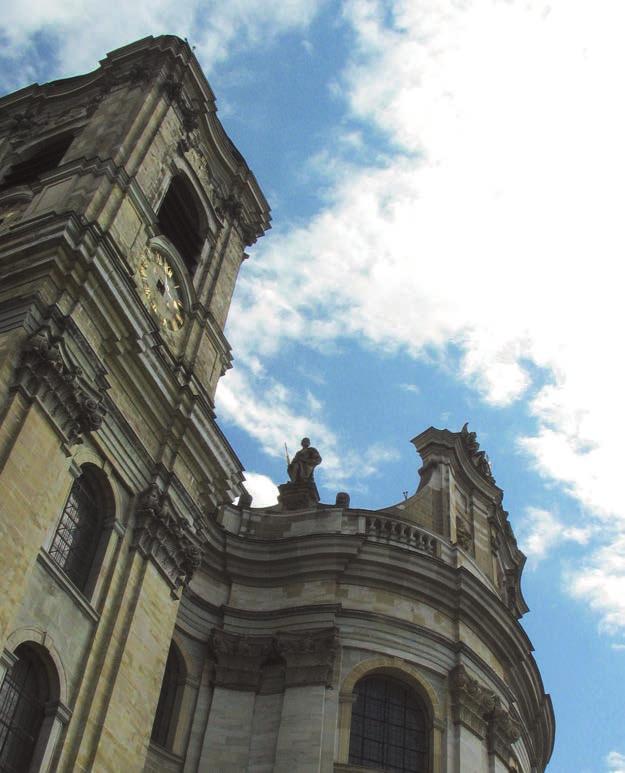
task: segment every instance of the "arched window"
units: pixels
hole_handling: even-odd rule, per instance
[[[74,139],[73,134],[60,134],[38,145],[34,150],[29,153],[25,159],[15,164],[11,167],[1,183],[0,188],[4,189],[21,185],[28,185],[34,182],[44,173],[57,167]]]
[[[181,175],[177,175],[172,180],[158,213],[158,226],[163,235],[167,237],[177,249],[184,261],[191,275],[193,275],[197,266],[205,237],[204,230],[202,226],[201,205],[190,183]]]
[[[22,644],[14,651],[18,658],[17,662],[8,670],[0,687],[0,772],[15,773],[28,770],[43,724],[45,707],[50,698],[50,688],[46,668],[34,650],[26,644]]]
[[[352,711],[350,738],[349,763],[374,768],[381,768],[392,773],[429,773],[429,723],[424,704],[418,695],[404,682],[384,675],[374,675],[361,680],[354,688],[355,701]]]
[[[84,465],[82,474],[75,480],[64,508],[49,550],[50,557],[65,573],[78,589],[85,593],[87,588],[102,535],[105,509],[105,492],[98,474],[99,470],[91,465]]]
[[[184,677],[184,668],[181,657],[175,644],[172,642],[167,659],[151,735],[151,740],[158,745],[171,750],[173,733],[175,729],[175,720],[179,703],[179,693]]]

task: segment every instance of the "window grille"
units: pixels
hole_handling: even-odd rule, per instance
[[[49,551],[50,557],[80,590],[84,591],[88,581],[101,533],[101,509],[96,493],[87,473],[83,473],[74,483],[62,514]]]
[[[420,700],[410,688],[399,680],[381,676],[372,676],[361,680],[354,689],[356,697],[352,712],[349,759],[350,764],[383,769],[391,773],[429,773],[429,736],[427,716]]]
[[[28,770],[43,721],[45,704],[48,699],[48,691],[47,678],[43,664],[29,649],[22,646],[18,648],[19,658],[12,668],[7,672],[0,688],[0,773],[22,773]]]

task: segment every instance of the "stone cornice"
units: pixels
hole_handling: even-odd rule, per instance
[[[135,522],[132,546],[142,555],[153,562],[167,581],[174,593],[180,588],[184,588],[190,581],[195,571],[201,564],[202,552],[197,542],[193,537],[187,521],[174,512],[167,496],[162,494],[156,485],[152,485],[141,495],[135,514]]]
[[[23,348],[13,387],[32,400],[36,399],[59,430],[66,442],[70,445],[81,443],[85,434],[100,429],[105,411],[103,404],[105,392],[97,386],[88,383],[81,368],[71,363],[61,337],[54,336],[49,328],[43,326],[27,340]]]
[[[453,468],[455,475],[463,479],[466,485],[480,491],[485,500],[495,503],[500,503],[504,493],[495,483],[492,474],[487,474],[486,465],[488,465],[484,452],[479,451],[479,445],[474,437],[474,433],[469,433],[466,424],[461,432],[452,432],[446,429],[429,428],[411,440],[417,451],[423,460],[423,466],[420,471],[422,482],[431,469],[432,465],[443,463],[450,464]]]

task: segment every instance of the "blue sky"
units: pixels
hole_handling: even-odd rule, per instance
[[[268,500],[285,477],[283,443],[293,452],[306,434],[325,458],[317,474],[322,498],[331,502],[338,490],[350,491],[353,505],[374,508],[390,504],[417,487],[419,462],[409,440],[430,425],[458,430],[467,419],[487,452],[521,546],[528,556],[523,589],[531,611],[524,620],[557,715],[557,739],[549,773],[616,773],[625,771],[625,507],[621,490],[625,379],[621,361],[623,318],[625,108],[622,96],[624,6],[620,0],[465,0],[354,0],[338,3],[303,0],[217,0],[211,3],[137,0],[110,13],[100,2],[5,4],[0,31],[0,83],[5,90],[93,69],[107,51],[147,34],[177,33],[190,39],[217,95],[220,118],[258,178],[272,206],[274,227],[245,262],[227,328],[236,360],[218,392],[218,417],[245,465],[257,505]]]

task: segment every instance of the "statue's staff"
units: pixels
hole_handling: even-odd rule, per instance
[[[287,469],[290,464],[290,460],[288,452],[288,450],[286,442],[284,444],[286,460],[287,464]]]

